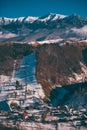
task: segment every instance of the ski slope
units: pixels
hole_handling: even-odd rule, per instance
[[[37,83],[36,76],[35,78],[36,68],[36,54],[34,53],[31,54],[27,56],[24,56],[22,60],[21,61],[19,70],[16,71],[16,65],[18,61],[16,59],[14,62],[14,69],[12,75],[12,77],[8,76],[4,76],[2,75],[0,79],[0,92],[1,90],[0,97],[0,101],[8,99],[8,96],[10,101],[11,100],[12,100],[16,97],[12,96],[10,96],[12,94],[13,96],[15,92],[17,92],[19,96],[18,95],[18,99],[17,97],[16,100],[19,100],[19,97],[22,99],[23,99],[26,97],[21,95],[24,93],[26,93],[26,89],[28,93],[29,91],[30,93],[31,94],[27,93],[27,101],[26,99],[24,105],[25,107],[28,103],[29,105],[29,102],[33,102],[34,96],[37,99],[41,99],[45,97],[43,96],[45,96],[41,85]],[[17,81],[21,82],[19,83],[22,84],[22,89],[20,90],[16,90],[15,85],[16,81]]]
[[[36,69],[36,54],[34,53],[29,54],[31,55],[25,56],[24,56],[23,60],[22,58],[20,69],[18,71],[14,73],[13,78],[16,82],[16,80],[20,81],[21,84],[28,87],[26,88],[36,92],[35,94],[38,96],[41,96],[43,98],[44,97],[44,93],[40,84],[37,83],[36,76],[35,77]]]

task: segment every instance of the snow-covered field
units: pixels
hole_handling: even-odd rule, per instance
[[[58,123],[54,122],[48,123],[44,123],[30,122],[17,122],[17,127],[18,125],[19,130],[87,130],[87,128],[85,127],[79,126],[79,121],[77,126],[73,126],[73,124],[71,123]],[[9,126],[13,126],[11,128],[15,126],[11,123],[13,122],[9,122],[8,125]],[[7,123],[3,122],[4,125],[7,125],[5,124]]]
[[[44,93],[40,84],[38,84],[35,76],[36,60],[36,58],[35,53],[33,53],[29,55],[24,57],[21,62],[20,68],[17,72],[16,69],[16,62],[17,62],[15,59],[14,64],[14,68],[12,76],[13,77],[1,75],[0,78],[0,91],[1,89],[0,98],[1,102],[2,100],[6,100],[9,94],[11,94],[15,92],[17,92],[17,93],[20,97],[21,98],[25,98],[22,96],[22,97],[20,96],[26,94],[25,93],[25,91],[30,92],[30,96],[29,94],[27,94],[27,98],[29,98],[32,100],[32,97],[40,98],[44,98]],[[21,83],[19,84],[22,84],[23,89],[21,90],[16,90],[15,87],[15,83],[17,80]],[[30,101],[31,100],[27,99],[28,100],[24,102],[28,104]],[[9,96],[11,100],[12,97]],[[13,98],[14,100],[14,95]],[[20,99],[15,99],[18,100]]]
[[[81,61],[80,64],[82,73],[81,74],[73,73],[74,79],[73,77],[69,77],[68,79],[70,84],[71,81],[71,83],[74,82],[74,83],[77,82],[75,83],[80,82],[84,82],[87,77],[87,69],[86,65],[84,65]]]
[[[27,89],[33,91],[35,91],[35,95],[40,96],[43,98],[44,97],[44,93],[40,84],[38,84],[36,78],[35,74],[36,72],[35,73],[36,69],[36,58],[35,53],[33,53],[29,55],[24,57],[22,61],[21,60],[21,65],[19,71],[15,72],[14,76],[13,76],[15,80],[18,80],[22,83],[20,84],[27,85]]]

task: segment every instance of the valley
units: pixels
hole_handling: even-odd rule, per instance
[[[8,58],[8,54],[11,57],[12,57],[13,63],[11,66],[13,68],[10,73],[7,73],[6,68],[3,71],[1,76],[0,77],[0,102],[0,106],[4,106],[4,102],[8,105],[7,109],[1,108],[0,122],[1,122],[3,128],[3,125],[9,129],[28,129],[30,130],[34,128],[35,129],[48,129],[52,130],[57,129],[77,129],[79,126],[81,130],[86,129],[86,117],[84,119],[84,113],[86,115],[87,108],[86,101],[87,96],[86,94],[87,90],[86,59],[86,50],[87,44],[73,41],[71,41],[65,40],[60,43],[44,44],[40,44],[38,43],[36,47],[31,45],[26,44],[26,45],[21,44],[17,44],[1,45],[1,47],[5,49],[6,45],[7,47],[15,49],[17,53],[16,52],[14,56],[14,51],[11,52],[13,53],[2,55]],[[19,49],[18,51],[18,46],[23,47],[23,50]],[[75,111],[81,114],[79,114],[75,115],[74,112]],[[8,62],[3,59],[3,63]],[[26,113],[27,117],[24,116],[24,113]],[[25,126],[25,123],[27,123],[27,126]],[[27,48],[27,53],[25,53]],[[78,127],[78,123],[80,124]],[[17,46],[17,51],[16,49]],[[19,126],[16,125],[18,124]]]
[[[26,17],[12,18],[0,17],[0,129],[3,130],[49,130],[86,130],[87,128],[87,19],[75,14],[69,16],[65,15],[55,14],[51,13],[44,16],[38,17],[34,17],[30,16]]]

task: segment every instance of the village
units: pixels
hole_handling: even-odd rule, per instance
[[[64,129],[71,130],[70,128],[72,128],[72,130],[78,130],[76,129],[86,130],[87,128],[87,109],[83,108],[77,109],[72,108],[74,107],[69,107],[66,105],[62,107],[63,106],[60,106],[54,107],[50,104],[45,103],[41,98],[37,96],[37,93],[33,90],[29,90],[28,87],[29,87],[28,85],[26,90],[26,86],[22,87],[22,86],[17,80],[15,84],[16,85],[4,83],[1,88],[0,93],[0,98],[2,101],[0,101],[0,124],[13,128],[16,127],[20,130],[25,129],[29,130],[34,129],[34,130],[38,129],[43,130],[60,130]],[[6,99],[1,99],[4,95],[4,98]]]
[[[0,126],[1,128],[0,129],[3,130],[3,128],[15,130],[61,130],[86,130],[87,128],[87,107],[74,108],[73,106],[68,106],[66,105],[62,106],[58,106],[54,107],[50,102],[46,102],[43,100],[44,94],[42,90],[41,85],[37,83],[35,75],[35,66],[36,64],[35,53],[30,54],[32,55],[26,56],[24,57],[22,63],[21,61],[21,66],[18,72],[16,72],[16,60],[14,63],[14,69],[11,77],[6,77],[2,76],[0,79]]]

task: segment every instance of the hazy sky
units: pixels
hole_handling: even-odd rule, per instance
[[[29,16],[42,16],[49,13],[57,13],[61,14],[70,15],[74,13],[76,13],[82,16],[82,17],[86,17],[87,19],[87,0],[0,0],[0,17],[12,17]]]

